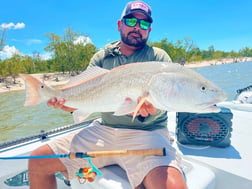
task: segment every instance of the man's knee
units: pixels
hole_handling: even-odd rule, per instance
[[[161,167],[157,167],[151,170],[144,179],[143,183],[146,189],[155,189],[153,188],[165,189],[169,188],[170,189],[185,189],[187,188],[186,185],[184,178],[181,172],[177,169],[173,167],[163,166],[159,166]]]
[[[65,171],[66,169],[62,162],[59,159],[55,158],[43,158],[39,159],[30,159],[28,162],[28,169],[30,173],[33,172],[38,174],[40,172],[41,174],[45,173],[46,174],[53,174],[59,171]],[[48,145],[44,145],[34,150],[30,155],[33,156],[53,155],[55,154],[52,150]]]
[[[174,167],[168,167],[167,171],[168,173],[167,185],[171,187],[167,187],[169,188],[180,189],[187,189],[187,188],[184,176],[183,175],[181,172],[181,171]]]

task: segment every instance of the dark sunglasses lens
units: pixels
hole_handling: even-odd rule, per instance
[[[151,23],[147,21],[143,20],[140,20],[140,28],[146,30],[150,28]]]
[[[124,21],[125,19],[125,23],[127,26],[134,27],[137,23],[137,19],[135,18],[125,18]]]

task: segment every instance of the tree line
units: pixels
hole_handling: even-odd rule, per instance
[[[51,54],[51,58],[47,60],[43,60],[38,52],[34,52],[32,56],[27,56],[15,55],[10,58],[2,60],[0,58],[0,79],[9,76],[14,78],[20,73],[25,73],[30,74],[34,73],[57,72],[73,74],[77,74],[85,69],[88,65],[91,58],[98,50],[96,46],[90,43],[85,43],[85,41],[81,43],[76,43],[76,39],[81,36],[79,33],[74,31],[70,29],[66,29],[65,33],[62,37],[54,33],[50,33],[46,34],[48,38],[50,43],[44,49]],[[248,47],[245,47],[237,52],[233,51],[229,52],[220,51],[214,49],[214,46],[209,46],[208,50],[202,50],[194,44],[193,40],[189,37],[185,37],[184,39],[174,42],[168,41],[167,37],[157,42],[149,42],[148,44],[152,46],[158,47],[164,49],[170,56],[173,61],[179,63],[183,64],[201,61],[206,60],[221,59],[226,58],[231,58],[235,59],[241,57],[252,57],[252,49]]]

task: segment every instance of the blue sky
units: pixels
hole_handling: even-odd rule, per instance
[[[79,0],[45,0],[41,1],[31,0],[6,0],[1,2],[0,15],[0,27],[8,27],[6,34],[5,51],[19,50],[23,54],[30,55],[34,52],[45,53],[44,48],[48,45],[49,41],[45,34],[51,32],[62,36],[67,27],[84,35],[89,35],[94,45],[101,48],[109,42],[119,39],[119,33],[117,30],[117,22],[125,5],[129,1],[123,0],[96,0],[91,1]],[[233,50],[237,51],[246,46],[252,48],[252,23],[251,25],[252,15],[251,10],[252,4],[252,0],[155,0],[145,0],[151,6],[154,22],[152,26],[153,29],[149,38],[150,41],[159,41],[165,37],[170,41],[175,42],[186,37],[191,37],[194,43],[201,49],[208,49],[212,44],[216,50],[230,51]]]

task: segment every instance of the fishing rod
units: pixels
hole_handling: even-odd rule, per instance
[[[56,154],[48,155],[28,156],[22,156],[4,157],[0,157],[0,160],[8,160],[29,159],[36,159],[57,158],[65,158],[74,159],[79,158],[86,159],[90,167],[81,168],[78,170],[80,171],[75,173],[78,179],[80,184],[84,184],[86,181],[91,182],[93,182],[96,177],[98,177],[102,176],[102,172],[91,162],[91,158],[107,157],[114,156],[166,156],[166,149],[164,148],[155,148],[151,149],[130,150],[124,150],[104,151],[80,152],[71,152],[68,154]]]
[[[105,151],[101,151],[81,152],[71,152],[68,154],[58,154],[48,155],[28,156],[20,156],[4,157],[0,157],[0,160],[5,160],[24,159],[37,159],[56,158],[68,158],[72,159],[81,158],[95,158],[100,157],[119,156],[152,156],[150,155],[159,156],[166,156],[166,153],[165,148],[161,149],[162,148],[152,148],[154,149],[150,149],[130,150],[123,150]]]

